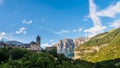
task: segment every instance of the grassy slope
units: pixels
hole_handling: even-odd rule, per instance
[[[85,54],[84,58],[81,59],[94,62],[100,62],[101,61],[113,59],[118,58],[120,58],[120,28],[117,29],[109,32],[108,32],[101,34],[98,35],[94,37],[89,41],[83,45],[77,48],[76,51],[77,51],[89,48],[93,46],[100,46],[100,45],[108,43],[108,45],[107,46],[100,49],[100,51],[91,55],[88,53],[89,54]],[[89,55],[89,59],[88,57]]]
[[[120,58],[120,31],[116,36],[111,42],[109,45],[104,48],[103,48],[97,53],[92,57],[94,58],[90,58],[90,61],[97,62],[95,61],[99,62],[104,60],[108,60],[118,58]]]

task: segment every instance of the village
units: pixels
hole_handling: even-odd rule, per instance
[[[8,44],[3,41],[0,41],[0,48],[4,47],[7,48],[24,48],[31,51],[39,53],[43,50],[45,49],[41,48],[41,37],[39,36],[36,37],[36,42],[33,41],[28,44]],[[44,50],[49,51],[56,50],[57,52],[57,47],[56,46],[52,46],[50,47],[46,47],[46,49]]]

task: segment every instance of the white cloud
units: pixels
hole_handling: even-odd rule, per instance
[[[90,12],[90,16],[94,24],[94,26],[96,26],[100,25],[101,27],[101,21],[99,17],[98,17],[96,13],[97,9],[97,8],[93,0],[89,0],[90,4],[90,8],[89,6]]]
[[[58,33],[62,34],[71,32],[67,30],[63,30],[59,32]]]
[[[90,8],[90,16],[89,14],[88,16],[84,18],[88,18],[89,15],[91,19],[92,19],[94,26],[88,29],[84,30],[84,32],[87,32],[89,37],[94,36],[99,33],[103,32],[105,30],[103,29],[107,29],[105,28],[107,27],[102,25],[100,17],[105,17],[114,18],[115,21],[114,22],[110,24],[110,26],[116,28],[120,27],[120,20],[118,20],[116,19],[116,15],[120,14],[120,2],[119,0],[116,4],[108,6],[107,8],[99,11],[97,11],[97,7],[93,0],[89,0],[90,5],[89,10]]]
[[[43,44],[40,45],[43,47],[45,47],[52,46],[47,43]]]
[[[103,26],[102,25],[101,20],[97,14],[96,15],[97,11],[97,7],[93,0],[89,0],[90,6],[89,5],[90,13],[90,18],[92,19],[94,26],[88,29],[87,29],[83,31],[88,33],[88,37],[91,37],[97,35],[99,33],[103,32],[103,30],[107,27]]]
[[[7,34],[4,32],[2,32],[1,35],[3,35],[3,36]]]
[[[12,40],[21,41],[21,43],[23,39],[18,39],[17,37],[13,36],[12,37],[13,32],[9,33],[4,32],[0,32],[0,40],[4,41],[8,40]],[[11,35],[11,33],[12,33],[12,34]]]
[[[88,15],[84,17],[83,21],[89,21],[87,20],[91,17]]]
[[[112,5],[111,5],[107,8],[103,10],[96,13],[98,16],[102,16],[114,18],[116,14],[120,13],[120,1],[118,2],[116,3],[118,4]]]
[[[16,34],[26,34],[26,28],[25,27],[21,27],[17,32],[16,30]]]
[[[0,37],[0,40],[2,40],[2,37]]]
[[[77,30],[75,29],[73,29],[73,32],[77,32]]]
[[[55,33],[62,34],[69,33],[71,31],[67,30],[62,30]]]
[[[73,29],[73,32],[81,32],[82,30],[82,28],[78,28],[80,29]]]
[[[120,27],[120,20],[113,20],[115,21],[111,24],[109,25],[112,27],[116,28]]]
[[[31,24],[32,22],[32,20],[26,21],[25,18],[22,22],[22,23],[27,24]]]
[[[89,29],[84,31],[85,32],[89,33],[88,34],[88,37],[92,37],[99,33],[102,33],[103,31],[106,27],[105,26],[101,26],[97,25],[99,26],[95,26]]]
[[[0,40],[2,40],[2,39],[6,34],[6,32],[1,32],[0,35]]]
[[[41,44],[41,47],[44,48],[53,46],[53,44],[44,43],[46,44]]]
[[[82,31],[82,28],[81,28],[77,30],[79,31],[78,32]]]
[[[50,44],[53,46],[55,44],[54,40],[50,40]]]

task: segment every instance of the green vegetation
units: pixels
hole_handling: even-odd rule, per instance
[[[94,63],[89,62],[82,60],[73,60],[64,56],[63,54],[58,54],[55,52],[48,52],[44,50],[39,53],[34,53],[36,52],[29,51],[25,49],[13,48],[0,48],[0,68],[119,68],[120,66],[120,59],[111,60],[102,62]]]
[[[118,35],[117,33],[115,37],[114,35],[114,39],[112,39],[112,41],[108,44],[109,45],[105,47],[100,49],[100,51],[94,55],[94,58],[92,58],[89,60],[94,62],[98,61],[102,61],[111,59],[120,58],[120,29]]]
[[[89,62],[76,60],[76,61],[66,57],[62,54],[58,54],[55,52],[51,52],[43,51],[39,53],[34,53],[36,52],[29,51],[25,49],[13,48],[0,48],[0,63],[1,61],[0,66],[0,68],[90,68],[94,65],[93,64]]]
[[[120,58],[120,28],[104,33],[100,34],[94,37],[86,43],[77,48],[75,51],[82,51],[80,50],[84,51],[88,50],[92,50],[92,52],[86,52],[82,53],[82,58],[80,59],[84,60],[96,63],[96,62],[100,62],[104,61],[111,60],[118,58]],[[96,50],[95,47],[98,47],[99,49],[99,51]]]

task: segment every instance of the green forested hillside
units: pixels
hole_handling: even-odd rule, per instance
[[[14,48],[10,49],[12,48],[0,48],[0,68],[120,68],[120,64],[119,63],[120,59],[116,59],[107,61],[97,62],[99,63],[94,63],[82,60],[74,60],[66,57],[62,54],[58,54],[55,52],[53,51],[52,53],[51,51],[49,52],[45,50],[43,50],[39,53],[37,53],[24,49]]]
[[[15,48],[10,49],[12,48],[0,48],[0,68],[91,68],[93,67],[93,63],[85,61],[77,60],[73,60],[69,58],[65,57],[66,56],[62,54],[58,54],[55,52],[49,52],[45,50],[41,51],[40,53],[36,53],[25,49]]]
[[[77,48],[75,51],[83,51],[82,55],[80,55],[82,60],[85,60],[93,62],[97,62],[109,60],[113,59],[120,58],[120,28],[104,33],[100,34],[94,37],[86,43]],[[91,52],[84,52],[87,50],[94,50]],[[97,48],[98,50],[99,51],[96,50]]]

